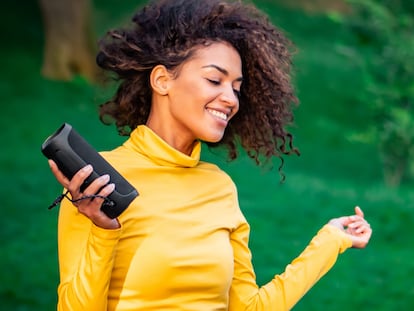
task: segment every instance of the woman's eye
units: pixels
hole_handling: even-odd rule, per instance
[[[220,83],[220,81],[209,79],[207,79],[209,82],[215,85],[219,85]]]
[[[233,89],[234,94],[239,98],[241,97],[241,91],[239,90]]]

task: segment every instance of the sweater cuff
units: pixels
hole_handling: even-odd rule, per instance
[[[120,228],[116,229],[106,229],[99,227],[92,223],[91,231],[91,235],[93,239],[94,244],[107,245],[115,245],[118,241],[121,235],[122,231],[122,225]]]
[[[336,239],[338,239],[339,245],[339,253],[343,253],[347,249],[352,247],[352,239],[345,232],[338,228],[330,224],[325,224],[320,231],[320,233],[325,233],[336,236]]]

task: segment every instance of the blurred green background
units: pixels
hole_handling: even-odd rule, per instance
[[[361,206],[374,230],[371,242],[365,250],[349,250],[341,256],[334,268],[296,305],[295,310],[414,310],[414,267],[413,254],[414,208],[413,178],[404,178],[398,186],[391,187],[384,182],[382,161],[378,145],[371,139],[355,139],[375,122],[368,104],[371,100],[366,66],[361,65],[378,51],[357,40],[342,14],[347,10],[341,5],[335,6],[336,1],[287,1],[282,5],[281,1],[257,0],[256,4],[268,13],[273,21],[285,31],[298,48],[294,58],[294,80],[301,103],[295,112],[295,144],[301,151],[301,156],[286,159],[284,171],[288,179],[282,185],[277,170],[260,169],[244,156],[232,163],[227,163],[218,153],[204,148],[204,158],[217,163],[233,177],[239,189],[241,207],[252,227],[251,245],[258,282],[263,284],[282,271],[287,264],[299,254],[319,228],[331,218],[352,213],[355,205]],[[56,232],[58,208],[50,211],[46,208],[61,190],[40,151],[40,144],[63,122],[70,123],[99,150],[111,149],[123,141],[114,128],[102,125],[97,118],[97,106],[109,96],[111,91],[89,83],[80,76],[66,82],[47,79],[41,75],[44,38],[41,12],[35,0],[7,3],[1,21],[2,39],[0,62],[2,74],[0,86],[1,114],[0,196],[2,213],[0,228],[1,240],[0,305],[2,310],[24,311],[55,310],[58,279]],[[95,30],[98,37],[107,29],[127,21],[140,2],[135,0],[95,0],[93,12]]]

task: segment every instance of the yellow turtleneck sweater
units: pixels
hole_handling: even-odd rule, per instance
[[[190,157],[170,147],[146,126],[139,126],[122,146],[102,154],[129,182],[137,188],[140,194],[119,218],[122,227],[117,230],[105,230],[94,225],[67,200],[63,201],[60,208],[58,232],[60,281],[58,292],[58,310],[72,311],[127,310],[189,310],[193,311],[232,310],[289,310],[310,288],[321,277],[331,268],[340,253],[351,246],[351,241],[341,230],[327,224],[323,227],[300,256],[287,266],[286,270],[261,288],[257,287],[248,246],[249,226],[239,208],[236,189],[231,179],[215,165],[200,161],[201,144],[197,143]]]

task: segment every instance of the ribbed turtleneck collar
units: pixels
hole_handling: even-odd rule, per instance
[[[201,143],[197,141],[192,151],[190,156],[187,155],[175,149],[168,144],[148,127],[144,125],[139,125],[136,129],[131,132],[130,137],[123,145],[127,148],[132,149],[148,157],[155,163],[162,166],[189,167],[194,167],[199,163],[201,151]]]

